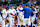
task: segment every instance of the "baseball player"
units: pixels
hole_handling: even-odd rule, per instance
[[[9,19],[10,27],[13,27],[14,23],[14,18],[15,20],[16,12],[14,8],[13,10],[13,5],[11,3],[10,7],[11,6],[10,8],[12,9],[9,9],[10,14],[9,15]]]
[[[1,15],[3,14],[0,12],[0,21],[2,25],[0,26],[2,27],[6,27],[2,24],[4,24],[3,20],[4,20]]]
[[[7,27],[5,25],[5,21],[7,17],[7,15],[9,12],[8,13],[9,7],[6,7],[6,9],[3,9],[2,12],[3,23],[3,27]]]
[[[36,13],[35,17],[36,15],[35,20],[37,20],[38,16],[39,9],[37,5],[35,9],[35,15]],[[35,24],[35,27],[37,27],[37,24]]]
[[[2,16],[2,9],[1,11],[2,8],[0,6],[0,19],[1,27],[5,27],[4,22],[3,23],[4,18]]]
[[[35,12],[35,8],[34,8],[33,4],[31,4],[31,8],[32,14],[31,13],[32,18],[31,16],[32,27],[34,24],[33,23],[35,20],[36,16]]]
[[[18,11],[24,11],[24,18],[23,23],[23,27],[27,27],[31,25],[30,19],[31,17],[31,10],[28,6],[28,3],[26,3],[26,7],[24,8],[23,9],[23,10],[18,9],[20,10]],[[27,23],[28,26],[26,26]]]
[[[23,12],[20,12],[19,9],[22,10],[23,10],[23,6],[22,8],[23,3],[20,3],[19,7],[17,7],[17,11],[18,15],[17,18],[18,16],[18,27],[22,27],[20,26],[23,25],[23,21],[20,21],[23,20],[24,17]]]

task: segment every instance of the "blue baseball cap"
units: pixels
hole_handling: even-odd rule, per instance
[[[22,1],[20,4],[21,5],[23,5]]]
[[[27,6],[30,4],[26,3],[26,7]]]
[[[5,7],[9,9],[9,6],[7,6]]]
[[[14,4],[10,4],[11,8],[13,5]]]
[[[33,5],[32,3],[31,6]]]
[[[26,6],[26,4],[23,4],[23,6]]]

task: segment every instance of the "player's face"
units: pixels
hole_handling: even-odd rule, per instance
[[[37,7],[36,9],[38,9]]]
[[[22,5],[18,5],[21,7],[22,7]]]
[[[7,7],[6,10],[9,10]]]
[[[9,7],[12,9],[13,9],[13,7]]]
[[[35,6],[32,5],[31,7],[33,8]]]

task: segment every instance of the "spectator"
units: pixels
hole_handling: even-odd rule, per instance
[[[3,8],[6,8],[6,6],[5,4]]]
[[[5,1],[6,0],[2,0],[3,4]]]

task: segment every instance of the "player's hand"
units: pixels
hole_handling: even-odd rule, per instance
[[[31,15],[30,18],[32,17]]]
[[[3,20],[5,19],[3,18],[2,18]]]
[[[23,22],[23,19],[22,19],[19,21]]]
[[[21,20],[21,18],[18,19]]]
[[[20,19],[21,22],[23,22],[23,19]]]
[[[12,17],[15,19],[15,16]]]
[[[18,16],[19,18],[19,15]]]
[[[18,8],[19,10],[19,7]]]
[[[23,18],[22,20],[19,16],[19,20],[22,22],[23,22]]]

